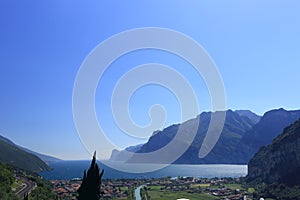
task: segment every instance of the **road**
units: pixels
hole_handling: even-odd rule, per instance
[[[23,179],[21,179],[23,182],[23,187],[21,188],[17,191],[15,193],[18,197],[23,198],[26,193],[30,193],[36,186],[37,185],[33,182],[29,180],[21,178]]]

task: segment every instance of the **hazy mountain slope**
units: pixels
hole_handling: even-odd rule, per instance
[[[128,156],[124,150],[122,151],[121,151],[114,149],[111,154],[111,155],[109,159],[111,161],[125,161],[129,159],[131,157],[128,157]],[[132,146],[125,148],[126,151],[131,152],[136,152],[140,150],[140,149],[143,145],[144,144],[140,144],[138,145]]]
[[[226,118],[223,130],[217,143],[211,152],[204,158],[198,158],[199,151],[208,128],[211,116],[211,112],[203,112],[196,118],[183,123],[170,126],[161,131],[156,131],[149,139],[147,143],[143,145],[137,153],[144,153],[156,151],[169,143],[174,138],[180,126],[187,135],[198,125],[198,130],[195,138],[190,147],[186,151],[175,163],[180,164],[247,164],[252,157],[258,150],[262,146],[271,143],[272,140],[281,133],[284,128],[300,117],[300,111],[287,111],[283,109],[276,109],[265,113],[262,118],[250,111],[242,110],[234,112],[230,110],[226,111]],[[159,162],[159,157],[157,160],[143,161],[144,162]],[[129,162],[135,162],[135,157],[129,159]],[[185,143],[185,141],[181,141],[181,145]],[[126,158],[123,160],[128,160],[128,156]]]
[[[203,159],[199,159],[198,156],[199,150],[203,141],[204,136],[207,130],[211,113],[201,116],[200,114],[200,122],[208,122],[204,127],[205,128],[198,133],[195,140],[190,147],[176,162],[177,163],[198,164],[196,163],[207,164],[241,164],[245,163],[244,157],[241,155],[235,153],[235,149],[240,142],[246,132],[254,126],[254,122],[245,116],[241,116],[235,112],[228,110],[226,113],[226,117],[224,127],[220,137],[217,143],[211,152]]]
[[[239,145],[239,149],[235,150],[246,156],[248,160],[253,157],[254,154],[258,151],[260,147],[270,144],[274,138],[278,136],[282,132],[284,128],[288,126],[300,118],[300,110],[288,111],[281,108],[281,109],[272,110],[265,113],[259,122],[255,125],[254,125],[252,129],[248,131],[242,139],[241,143]]]
[[[271,143],[274,138],[280,134],[285,127],[297,120],[300,116],[300,110],[292,111],[287,111],[283,109],[275,109],[267,112],[261,117],[247,110],[242,110],[234,111],[230,110],[226,111],[226,118],[223,130],[217,143],[211,152],[204,158],[198,158],[199,151],[203,141],[209,125],[212,112],[202,112],[197,118],[189,120],[181,124],[172,125],[161,131],[155,131],[148,141],[148,142],[141,146],[139,151],[136,153],[144,153],[156,151],[169,143],[174,138],[180,126],[182,128],[184,133],[188,134],[198,126],[198,130],[194,140],[190,146],[186,151],[175,163],[180,164],[247,164],[260,147]],[[137,158],[115,151],[113,153],[113,158],[121,161],[136,162]],[[157,160],[153,159],[150,161],[146,160],[142,162],[159,162],[159,157]],[[186,143],[186,141],[181,141],[177,144],[180,145]]]
[[[0,140],[1,140],[7,143],[15,146],[31,154],[35,155],[45,162],[48,163],[60,161],[62,160],[54,157],[39,153],[36,152],[21,146],[17,145],[10,140],[0,135]]]
[[[300,167],[300,119],[290,126],[284,129],[283,133],[274,139],[272,143],[266,147],[262,147],[255,155],[250,161],[248,167],[248,174],[247,178],[249,181],[257,179],[270,183],[276,182],[283,183],[289,185],[300,185],[300,173],[299,175]]]
[[[208,128],[210,121],[211,116],[212,112],[206,112],[202,113],[196,118],[188,121],[181,124],[175,125],[168,127],[162,131],[157,132],[151,136],[147,143],[142,146],[138,153],[145,153],[154,151],[168,144],[173,138],[178,130],[179,126],[181,126],[187,134],[197,126],[198,126],[198,130],[195,139],[191,145],[187,150],[175,163],[186,164],[213,163],[243,163],[247,162],[242,157],[238,158],[232,153],[236,146],[241,140],[246,131],[250,130],[254,124],[252,120],[244,116],[242,116],[230,110],[226,111],[226,117],[223,132],[222,130],[221,136],[217,143],[215,147],[208,156],[203,159],[198,159],[198,153]],[[131,161],[135,159],[134,158],[129,160]]]
[[[38,157],[25,151],[21,149],[9,140],[7,138],[1,137],[0,142],[0,162],[3,163],[15,166],[16,167],[35,172],[38,172],[46,170],[50,170],[50,167]]]
[[[19,146],[21,149],[25,151],[34,155],[35,155],[48,164],[52,162],[55,162],[62,161],[62,160],[55,157],[39,153],[23,147]]]
[[[7,138],[4,137],[0,135],[0,140],[1,140],[9,144],[14,145],[15,145],[12,141]]]
[[[262,117],[258,115],[249,110],[236,110],[235,112],[241,116],[242,116],[249,118],[252,122],[256,123],[255,124],[259,122],[261,118]]]

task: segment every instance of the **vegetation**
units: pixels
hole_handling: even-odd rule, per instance
[[[177,191],[177,192],[161,190],[157,187],[154,186],[153,188],[151,185],[147,191],[152,200],[162,200],[160,199],[168,200],[172,200],[180,198],[186,198],[192,200],[199,200],[197,199],[206,200],[211,200],[220,199],[218,198],[213,196],[205,193],[200,193],[194,194],[183,191]]]
[[[44,199],[55,199],[55,196],[52,190],[53,189],[51,183],[48,181],[36,176],[34,176],[30,178],[32,179],[30,180],[34,181],[37,185],[37,187],[33,190],[29,196],[29,200]]]
[[[12,191],[12,189],[11,188],[15,180],[15,179],[12,172],[9,168],[2,164],[0,164],[0,199],[3,200],[18,200],[18,199]]]
[[[127,199],[128,200],[135,200],[134,191],[134,189],[132,188],[128,188],[129,194],[129,195]]]
[[[148,193],[147,187],[142,187],[140,191],[140,193],[142,200],[150,200],[151,198],[149,194]]]
[[[276,183],[271,184],[267,184],[262,182],[252,182],[251,184],[247,183],[246,186],[249,187],[248,190],[250,196],[254,199],[264,198],[267,199],[286,200],[300,200],[300,186],[295,186],[291,187],[284,184]]]
[[[7,139],[1,136],[0,137],[0,162],[3,163],[10,165],[29,171],[35,172],[39,172],[45,170],[50,170],[50,167],[38,157],[25,151],[21,149],[16,145]]]
[[[24,195],[24,200],[29,200],[29,194],[28,193]]]
[[[300,120],[296,121],[296,122],[284,129],[283,133],[276,137],[271,144],[260,149],[250,161],[248,167],[249,172],[247,178],[246,177],[247,184],[252,190],[253,198],[264,197],[286,200],[295,199],[300,199],[300,183],[299,179],[300,159],[299,161],[300,151],[300,145],[298,141],[300,140]]]
[[[20,200],[22,199],[18,198],[12,190],[12,188],[18,188],[22,185],[23,181],[21,180],[16,179],[15,177],[21,177],[28,180],[33,181],[38,186],[29,194],[31,195],[26,195],[24,196],[24,200],[36,200],[36,199],[40,200],[48,199],[50,200],[55,199],[55,195],[52,191],[52,185],[48,181],[43,179],[36,174],[31,172],[18,169],[13,167],[9,167],[4,164],[0,164],[0,199],[3,200]]]
[[[298,141],[300,140],[300,120],[299,120],[293,124],[285,129],[283,133],[273,140],[272,144],[269,145],[260,149],[256,154],[250,161],[248,165],[248,174],[247,178],[248,182],[254,181],[259,182],[265,182],[271,184],[273,183],[284,184],[292,187],[300,184],[300,177],[299,173],[300,165],[300,145]]]
[[[242,195],[246,195],[252,199],[258,199],[262,197],[266,199],[291,200],[300,199],[300,177],[299,173],[300,169],[300,119],[292,125],[284,129],[283,133],[273,140],[272,144],[266,147],[261,148],[259,152],[249,161],[249,172],[248,177],[244,178],[245,182],[235,179],[227,179],[216,182],[213,178],[211,182],[206,181],[192,182],[188,184],[182,181],[179,185],[172,185],[176,188],[165,187],[164,183],[145,187],[140,190],[141,194],[142,200],[150,200],[162,199],[166,200],[179,198],[211,200],[220,198],[216,192],[223,191],[229,191],[225,196],[223,192],[221,196],[225,197],[232,194]],[[32,191],[30,195],[24,197],[24,200],[56,199],[54,194],[52,185],[48,181],[43,179],[34,173],[29,172],[15,168],[13,170],[5,165],[0,163],[0,200],[20,200],[11,189],[21,187],[23,181],[31,180],[36,184],[36,188]],[[83,179],[80,187],[78,190],[78,196],[74,193],[73,197],[77,196],[78,200],[99,200],[101,192],[101,181],[104,171],[100,171],[97,162],[95,153],[88,171],[84,171]],[[11,142],[0,139],[0,159],[15,166],[22,161],[22,168],[30,168],[30,161],[38,162],[33,154],[29,156]],[[236,119],[240,119],[237,115],[229,111],[224,129],[224,134],[220,140],[221,143],[233,138],[241,140],[245,128],[249,128],[250,125],[245,122]],[[118,185],[122,186],[116,191],[127,191],[126,195],[122,196],[118,196],[120,200],[135,200],[133,186],[123,187],[123,183]],[[113,194],[111,199],[117,199],[117,195]],[[169,131],[173,131],[177,126],[172,126]],[[24,161],[21,159],[29,159],[29,161]],[[140,186],[140,182],[134,184]],[[39,166],[35,163],[34,167]],[[9,155],[13,156],[10,159]],[[183,180],[179,179],[179,182]]]
[[[95,151],[91,165],[87,173],[84,170],[84,175],[81,186],[80,187],[78,190],[78,195],[79,193],[78,200],[98,200],[100,199],[100,195],[101,179],[103,175],[104,171],[103,169],[101,173],[97,163],[96,162],[96,153]]]

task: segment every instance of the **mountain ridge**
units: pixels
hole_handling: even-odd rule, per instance
[[[270,145],[262,147],[254,156],[249,162],[248,172],[247,179],[249,181],[257,180],[265,182],[270,184],[275,182],[280,183],[286,184],[290,186],[299,185],[300,183],[300,177],[299,173],[300,167],[300,119],[289,126],[285,128],[281,134],[274,139]]]
[[[263,146],[269,145],[275,137],[282,133],[285,128],[300,118],[300,110],[286,110],[282,108],[271,110],[266,112],[258,123],[254,125],[252,129],[247,132],[241,141],[240,146],[244,146],[241,153],[242,153],[250,160],[259,149]]]
[[[10,140],[2,136],[0,136],[0,162],[6,164],[10,165],[23,169],[34,172],[38,172],[51,170],[51,168],[42,160],[37,156],[33,154],[27,152],[23,150],[15,144]]]
[[[240,115],[243,116],[244,116],[252,120],[255,124],[259,122],[262,116],[258,115],[255,113],[249,110],[237,110],[233,111]]]
[[[48,163],[62,161],[61,159],[51,156],[37,152],[31,150],[27,148],[16,144],[10,140],[11,139],[5,138],[6,137],[0,135],[0,140],[4,141],[5,142],[15,146],[31,154],[35,155],[45,162],[45,163],[50,164]]]
[[[298,118],[300,118],[300,110],[288,111],[281,108],[268,111],[262,116],[257,115],[247,110],[235,110],[237,111],[228,110],[222,112],[226,112],[226,118],[224,128],[218,141],[212,151],[203,159],[199,159],[198,156],[199,151],[209,125],[211,114],[213,112],[204,112],[198,115],[196,119],[199,119],[199,127],[195,139],[183,155],[174,162],[176,164],[247,164],[260,147],[267,144],[267,142],[271,142],[276,136],[280,134],[285,127],[293,122]],[[156,131],[149,139],[136,153],[143,153],[152,152],[161,148],[171,141],[181,125],[185,125],[186,121],[181,124],[174,124],[160,131]],[[121,160],[121,161],[136,162],[133,157],[125,157],[127,158]],[[260,142],[260,137],[255,136],[258,135],[266,137],[263,143]],[[247,137],[251,137],[251,133],[253,135],[254,139],[247,140]],[[281,121],[275,125],[272,126],[274,118],[274,122]],[[269,127],[277,126],[274,128],[269,128]],[[147,163],[153,161],[144,161]],[[266,134],[264,130],[268,131]]]
[[[145,153],[154,151],[159,149],[169,143],[173,138],[181,125],[186,126],[185,131],[187,132],[194,127],[198,126],[198,130],[194,141],[184,154],[174,163],[179,164],[202,164],[207,162],[212,163],[217,163],[222,161],[222,164],[231,162],[222,160],[220,156],[218,161],[213,161],[214,159],[209,157],[204,160],[198,160],[198,154],[199,150],[208,128],[211,118],[212,112],[203,112],[195,118],[181,124],[174,124],[166,128],[161,131],[157,131],[151,136],[146,144],[142,145],[140,149],[137,153]],[[218,142],[219,143],[228,141],[228,138],[232,138],[231,142],[237,144],[242,137],[246,130],[249,130],[255,123],[250,119],[235,112],[231,110],[217,112],[226,112],[225,128],[222,133]],[[125,158],[128,159],[128,162],[132,162],[135,158],[131,159]]]

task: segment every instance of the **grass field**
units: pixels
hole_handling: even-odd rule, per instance
[[[192,194],[187,192],[181,191],[176,192],[170,191],[162,191],[161,192],[160,187],[154,186],[155,187],[150,186],[150,188],[152,189],[148,190],[148,194],[151,196],[151,200],[175,200],[181,198],[186,198],[192,200],[213,200],[218,199],[218,198],[211,195],[205,193],[199,194]]]
[[[241,184],[224,184],[224,186],[233,190],[239,189],[240,190],[244,189],[243,188]]]
[[[222,184],[221,186],[215,185],[211,185],[207,187],[214,188],[231,188],[229,189],[234,190],[238,189],[242,190],[243,188],[242,184],[234,183],[230,183],[226,184]],[[201,186],[204,187],[206,186]],[[203,185],[205,185],[204,183]]]
[[[203,188],[208,187],[211,185],[208,183],[204,184],[193,184],[192,183],[191,188],[196,188],[200,187]]]

